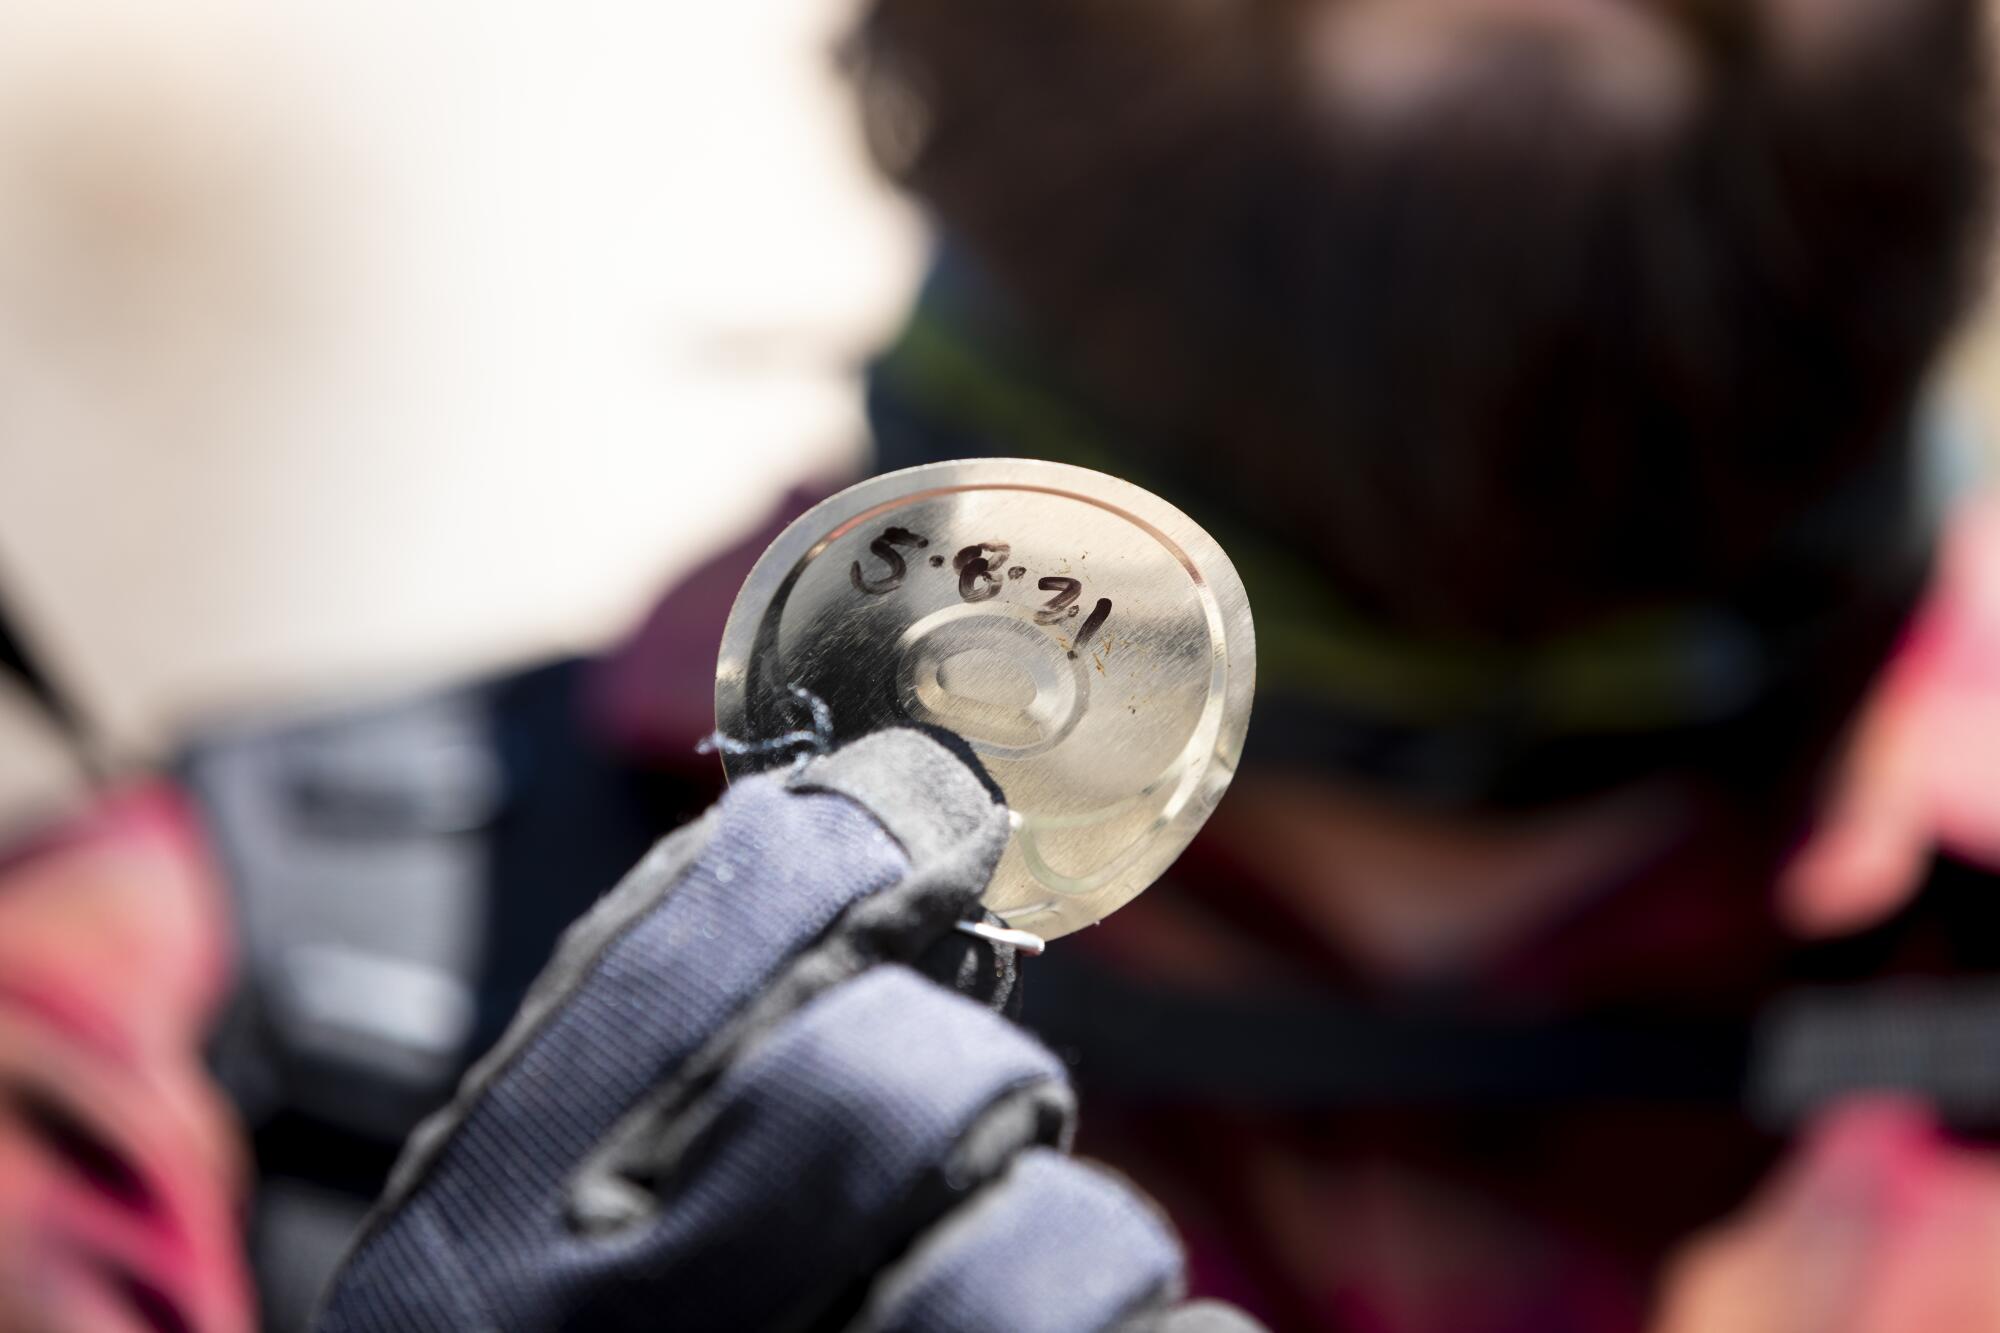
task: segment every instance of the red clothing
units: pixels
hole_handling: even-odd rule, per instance
[[[200,1046],[229,974],[226,907],[187,812],[166,788],[147,788],[110,797],[89,814],[0,859],[0,1331],[243,1333],[254,1321],[240,1249],[238,1206],[243,1167],[235,1126],[201,1066]]]

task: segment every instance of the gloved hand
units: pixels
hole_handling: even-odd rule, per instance
[[[1066,1157],[1073,1099],[1055,1057],[988,1008],[927,979],[913,964],[951,951],[953,922],[972,916],[1007,839],[1008,812],[969,762],[922,734],[896,730],[863,739],[792,774],[741,781],[706,817],[664,841],[566,937],[506,1036],[468,1076],[455,1101],[415,1133],[382,1202],[334,1283],[318,1326],[326,1333],[582,1329],[1238,1329],[1252,1326],[1218,1307],[1174,1309],[1182,1265],[1174,1239],[1151,1206],[1114,1178]],[[1005,950],[960,957],[959,977],[1004,1000],[1013,961]]]

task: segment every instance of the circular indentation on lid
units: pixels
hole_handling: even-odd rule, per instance
[[[802,721],[795,685],[825,700],[838,743],[896,724],[939,725],[967,739],[1015,814],[1013,835],[983,901],[1008,922],[1050,939],[1099,920],[1148,886],[1185,847],[1226,788],[1244,740],[1254,682],[1254,638],[1243,588],[1222,549],[1185,515],[1140,488],[1085,469],[1018,459],[939,463],[873,478],[830,498],[788,527],[759,560],[733,606],[718,665],[717,721],[724,734],[750,742],[796,733]],[[790,760],[789,751],[726,755],[731,777]]]

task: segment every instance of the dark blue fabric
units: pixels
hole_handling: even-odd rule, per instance
[[[758,1048],[717,1090],[725,1107],[706,1133],[711,1149],[697,1144],[683,1177],[670,1182],[671,1207],[657,1222],[625,1244],[627,1261],[643,1274],[646,1290],[681,1328],[748,1329],[783,1326],[785,1313],[825,1303],[890,1258],[905,1237],[900,1205],[941,1165],[983,1112],[1009,1091],[1063,1077],[1053,1056],[1003,1019],[901,967],[880,967],[813,1000]]]
[[[923,1333],[946,1329],[962,1333],[1054,1333],[1109,1327],[1178,1282],[1181,1261],[1178,1246],[1159,1215],[1117,1180],[1050,1151],[1035,1148],[1023,1154],[1001,1180],[930,1237],[880,1295],[873,1326],[885,1333]]]
[[[1110,1178],[1039,1146],[1066,1140],[1070,1100],[1059,1061],[997,1014],[885,957],[913,956],[954,918],[935,916],[941,884],[950,913],[970,911],[1005,842],[1006,812],[961,760],[915,732],[878,734],[817,762],[789,785],[769,775],[740,783],[702,823],[665,842],[566,938],[516,1024],[447,1112],[420,1130],[391,1184],[391,1198],[336,1281],[318,1327],[331,1333],[462,1333],[466,1330],[743,1330],[791,1328],[1022,1329],[1091,1333],[1177,1295],[1181,1259],[1152,1209]],[[908,954],[871,952],[901,920]],[[680,1079],[690,1062],[716,1076]]]
[[[325,1330],[445,1330],[580,1327],[574,1320],[616,1291],[644,1297],[644,1272],[629,1272],[634,1246],[577,1238],[565,1225],[564,1187],[589,1151],[656,1082],[686,1059],[792,955],[854,902],[898,881],[908,868],[903,852],[871,817],[841,796],[791,793],[763,779],[741,784],[726,797],[704,848],[662,903],[611,945],[588,978],[478,1101],[441,1153],[419,1195],[357,1252],[320,1324]]]

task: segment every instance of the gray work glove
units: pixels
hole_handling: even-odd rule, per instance
[[[970,760],[918,732],[892,731],[861,740],[794,773],[744,780],[701,820],[665,840],[565,938],[500,1044],[471,1071],[455,1100],[414,1134],[382,1201],[332,1286],[318,1325],[324,1333],[467,1333],[471,1330],[964,1330],[1239,1329],[1255,1327],[1220,1307],[1178,1307],[1181,1255],[1158,1212],[1117,1179],[1065,1156],[1074,1106],[1062,1069],[1050,1053],[986,1006],[926,978],[919,965],[1002,1002],[1013,977],[1008,950],[953,951],[1007,840],[1008,813]]]

